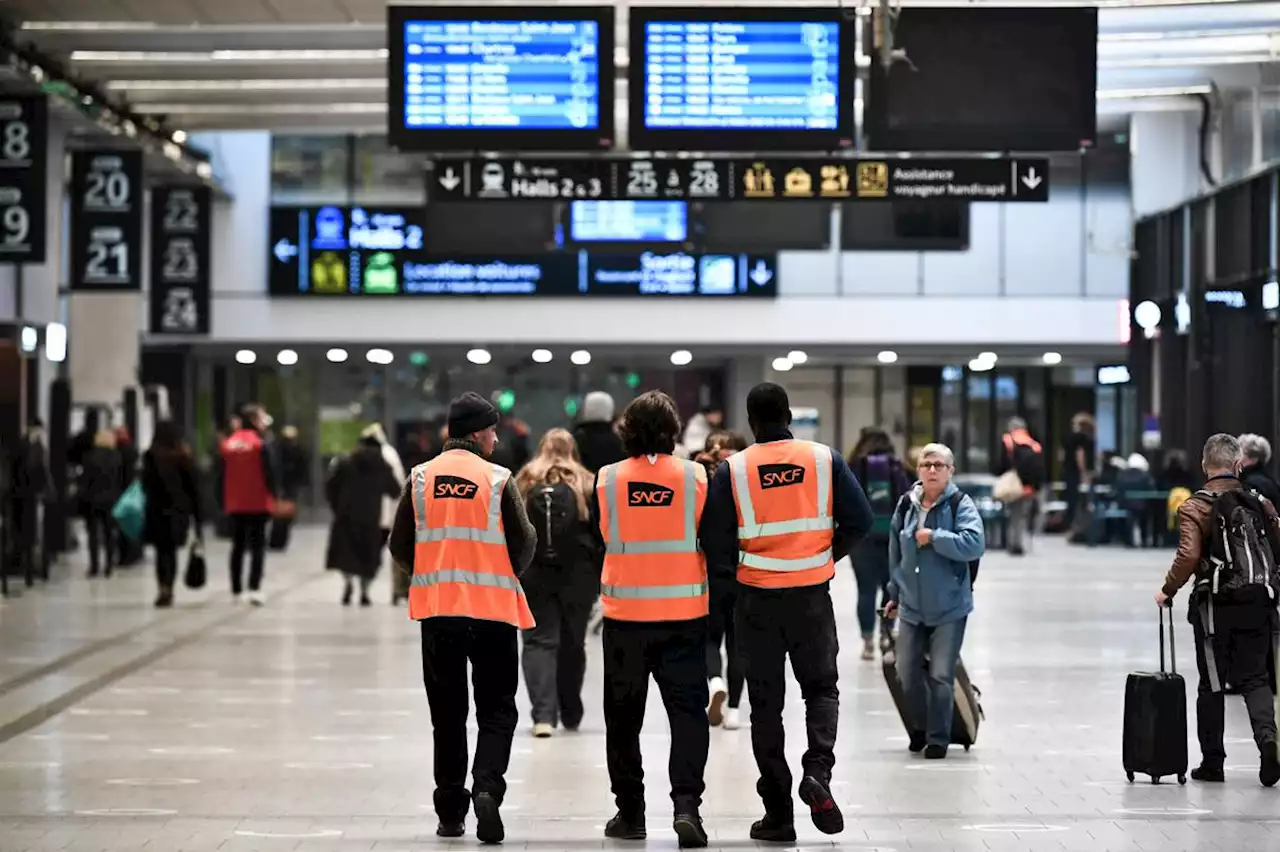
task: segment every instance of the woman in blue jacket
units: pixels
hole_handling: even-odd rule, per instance
[[[927,759],[945,758],[952,726],[954,679],[968,616],[973,608],[969,562],[980,558],[985,550],[984,526],[975,504],[951,480],[954,469],[954,455],[946,445],[931,443],[922,448],[917,467],[920,479],[900,502],[892,520],[889,545],[891,574],[885,618],[899,617],[897,670],[908,708],[911,752],[923,751]]]

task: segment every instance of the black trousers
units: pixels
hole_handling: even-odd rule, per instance
[[[751,711],[751,732],[753,749],[760,774],[757,789],[768,812],[784,817],[793,814],[791,790],[792,777],[786,758],[782,715],[785,699],[785,662],[788,655],[805,704],[808,747],[802,758],[803,773],[829,784],[833,767],[839,705],[837,657],[839,649],[833,607],[826,583],[818,586],[767,591],[743,586],[740,591],[735,621],[744,660]]]
[[[87,508],[84,516],[88,542],[90,573],[98,575],[105,557],[105,570],[109,575],[115,564],[114,535],[115,531],[115,523],[110,506],[92,506]]]
[[[248,581],[248,591],[255,592],[260,589],[264,571],[267,526],[271,516],[264,514],[239,514],[231,515],[232,546],[230,556],[230,573],[232,594],[240,594],[243,588],[243,566],[246,550],[250,558],[250,571]]]
[[[1220,685],[1241,696],[1245,702],[1254,738],[1259,748],[1277,739],[1277,727],[1269,667],[1272,663],[1272,612],[1262,607],[1219,607],[1215,614],[1215,662]],[[1191,618],[1196,646],[1196,658],[1199,680],[1196,705],[1197,729],[1204,765],[1221,769],[1225,761],[1224,733],[1226,691],[1213,692],[1206,649],[1206,637],[1198,613],[1193,609]]]
[[[708,625],[707,662],[709,678],[726,677],[728,692],[728,706],[733,709],[739,706],[745,682],[745,676],[739,651],[734,616],[737,599],[737,590],[717,593],[710,601],[710,613]],[[721,654],[722,642],[727,659],[727,669]]]
[[[509,763],[513,737],[518,718],[515,699],[519,666],[516,627],[502,623],[465,618],[429,618],[421,621],[423,676],[432,722],[436,812],[442,820],[461,820],[468,811],[471,796],[465,786],[468,754],[467,723],[469,712],[467,665],[470,660],[478,731],[472,774],[472,792],[491,794],[500,804],[506,792],[505,774]]]
[[[176,581],[178,567],[177,548],[168,544],[156,544],[155,549],[155,567],[157,582],[162,589],[172,589]]]
[[[700,806],[710,739],[706,710],[708,695],[706,656],[707,625],[704,619],[674,623],[617,622],[606,618],[603,625],[604,691],[607,763],[617,806],[623,814],[638,815],[645,811],[642,758],[640,740],[651,674],[656,682],[668,716],[671,733],[669,772],[672,798],[677,811]]]
[[[523,631],[523,649],[522,664],[534,722],[556,725],[559,721],[569,728],[578,728],[585,713],[581,696],[586,666],[585,640],[592,602],[569,588],[540,588],[535,581],[525,585],[527,599],[536,623],[534,628]]]

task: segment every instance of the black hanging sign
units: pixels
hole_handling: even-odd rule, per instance
[[[149,302],[149,328],[153,335],[206,335],[210,333],[211,286],[211,193],[206,186],[167,186],[153,189],[151,199]]]
[[[143,178],[143,159],[140,151],[99,150],[74,152],[72,156],[70,237],[71,241],[71,262],[70,287],[72,291],[137,291],[141,289],[141,273]]]
[[[47,158],[47,101],[44,95],[0,95],[0,263],[21,263],[40,264],[46,262]]]

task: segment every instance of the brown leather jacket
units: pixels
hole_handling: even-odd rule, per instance
[[[1173,563],[1166,576],[1162,592],[1171,597],[1196,575],[1203,558],[1204,545],[1210,533],[1209,527],[1212,515],[1212,504],[1202,499],[1193,497],[1182,504],[1178,511],[1178,548]],[[1209,480],[1204,486],[1204,490],[1220,493],[1245,487],[1237,477],[1219,477]],[[1270,502],[1263,500],[1263,506],[1271,522],[1280,526],[1280,521],[1275,508]]]

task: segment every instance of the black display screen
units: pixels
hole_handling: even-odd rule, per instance
[[[869,148],[882,151],[1066,151],[1093,146],[1096,136],[1097,10],[1093,8],[907,8],[901,10],[894,26],[894,47],[905,51],[908,61],[896,61],[886,72],[878,55],[873,55],[865,118]]]
[[[329,205],[318,207],[274,207],[270,217],[270,244],[271,248],[269,286],[272,293],[363,293],[393,295],[401,292],[406,264],[411,257],[422,253],[424,247],[423,208],[355,206],[343,207]]]

